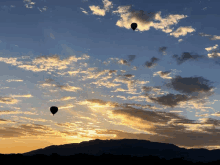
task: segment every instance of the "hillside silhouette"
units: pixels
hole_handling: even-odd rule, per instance
[[[90,155],[99,156],[103,154],[122,155],[127,155],[139,157],[148,156],[156,156],[161,159],[165,158],[164,159],[168,160],[176,158],[183,158],[188,161],[193,162],[210,162],[220,160],[219,156],[220,154],[220,150],[216,150],[198,149],[188,149],[180,148],[172,144],[169,144],[157,142],[151,142],[147,140],[130,139],[108,140],[101,140],[97,139],[95,140],[86,141],[79,143],[74,143],[62,145],[54,145],[24,153],[21,155],[26,156],[33,156],[37,154],[45,155],[49,156],[53,154],[53,153],[57,154],[61,156],[69,156],[77,154],[86,154]]]

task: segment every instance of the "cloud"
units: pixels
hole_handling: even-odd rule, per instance
[[[36,3],[31,1],[31,0],[23,0],[24,4],[25,2],[25,7],[28,8],[33,8],[33,5]]]
[[[5,81],[10,82],[14,82],[12,81],[17,82],[23,82],[23,80],[18,80],[10,79]]]
[[[122,76],[125,76],[123,77],[130,78],[135,77],[135,75],[130,74],[126,74]]]
[[[189,99],[186,95],[176,94],[177,95],[173,94],[168,94],[163,96],[157,97],[153,97],[155,98],[150,97],[151,100],[160,104],[161,105],[163,105],[168,106],[172,108],[176,106],[181,102],[188,101]]]
[[[75,92],[79,90],[82,90],[82,88],[68,85],[57,85],[55,86],[61,89],[66,91],[70,91]]]
[[[55,39],[54,35],[51,33],[50,32],[50,37],[53,39]]]
[[[114,73],[116,76],[117,74],[117,70],[109,70],[109,75],[112,75]]]
[[[88,15],[88,12],[86,11],[84,10],[86,9],[80,8],[84,14]]]
[[[142,86],[142,92],[145,94],[143,95],[148,97],[147,98],[150,96],[155,96],[155,94],[150,94],[150,92],[155,92],[157,96],[158,95],[162,95],[166,93],[162,92],[161,91],[161,87],[159,86],[151,87],[153,86]],[[149,99],[147,100],[151,102]]]
[[[104,7],[105,8],[101,9],[100,6],[93,6],[95,5],[89,6],[90,10],[94,13],[91,14],[102,16],[105,16],[105,13],[108,12],[109,12],[110,8],[113,8],[113,6],[112,2],[111,2],[107,0],[103,0],[102,3],[103,1]]]
[[[211,53],[208,53],[208,57],[211,58],[215,58],[220,57],[220,53],[216,52],[218,51],[217,47],[218,49],[218,44],[214,45],[216,46],[204,48],[209,52],[211,51]]]
[[[210,47],[205,48],[208,52],[211,51],[215,50],[216,48],[217,50],[218,44],[214,45],[216,46]]]
[[[145,62],[145,66],[149,68],[151,68],[155,66],[157,64],[155,62],[159,61],[159,59],[155,57],[152,57],[151,60],[151,62],[147,62],[149,61]]]
[[[129,61],[129,62],[134,60],[136,56],[137,55],[128,55]]]
[[[169,34],[172,35],[177,38],[180,36],[184,36],[188,34],[186,33],[191,33],[195,31],[195,29],[194,29],[190,26],[186,27],[180,27],[175,31]]]
[[[11,97],[28,97],[26,98],[34,97],[30,94],[26,95],[11,95]]]
[[[63,70],[68,68],[68,65],[72,65],[73,62],[77,62],[79,60],[84,60],[89,58],[89,56],[88,55],[84,55],[81,57],[69,56],[68,58],[61,60],[60,60],[58,55],[54,54],[56,55],[46,56],[39,56],[32,60],[32,62],[26,61],[18,61],[17,62],[18,58],[6,58],[0,57],[0,61],[11,65],[16,66],[23,69],[28,70],[35,72],[40,72],[44,71],[51,72],[57,70]]]
[[[172,77],[167,77],[170,75],[171,71],[167,71],[161,72],[163,71],[159,71],[155,73],[154,72],[153,76],[159,75],[161,78],[166,79],[172,79]]]
[[[212,51],[212,53],[208,53],[208,57],[211,58],[215,58],[220,57],[220,53],[217,52],[217,50],[213,50],[215,51]]]
[[[166,33],[170,33],[170,35],[174,35],[173,36],[178,38],[180,35],[184,36],[188,33],[195,31],[191,26],[183,27],[179,27],[175,32],[171,33],[174,30],[170,26],[177,24],[179,20],[180,20],[187,17],[186,15],[181,15],[175,14],[177,15],[171,15],[171,14],[164,18],[161,17],[161,12],[144,14],[144,12],[143,10],[137,11],[131,11],[131,6],[119,6],[118,9],[112,12],[113,14],[117,14],[118,13],[121,18],[121,19],[117,21],[116,25],[120,27],[123,27],[127,29],[130,29],[130,25],[134,22],[138,24],[137,29],[140,31],[146,31],[150,30],[151,27],[155,28],[157,30],[159,29]]]
[[[194,92],[208,92],[212,90],[214,88],[206,84],[210,81],[202,77],[191,77],[183,78],[180,76],[176,76],[175,78],[171,79],[171,83],[166,84],[167,87],[171,87],[176,90],[180,92],[186,93],[188,94],[192,94]]]
[[[159,52],[162,52],[165,56],[166,54],[166,52],[165,52],[167,49],[167,47],[159,47]]]
[[[42,8],[37,7],[40,12],[46,11],[47,10],[47,6],[45,6]]]
[[[182,57],[178,57],[178,55],[174,55],[172,56],[175,60],[176,58],[176,60],[178,64],[179,65],[186,61],[190,59],[193,60],[195,60],[206,57],[203,55],[192,55],[188,52],[184,52],[181,56]]]
[[[96,132],[99,134],[111,134],[115,135],[114,139],[121,139],[125,138],[132,139],[142,139],[151,141],[156,142],[171,143],[180,147],[184,147],[188,149],[196,146],[200,148],[205,146],[210,147],[214,144],[219,143],[219,137],[218,139],[219,134],[212,126],[220,126],[216,121],[209,119],[205,122],[200,123],[194,120],[190,120],[183,117],[177,114],[166,112],[157,112],[147,111],[130,107],[125,107],[120,109],[114,110],[109,117],[114,118],[118,118],[122,120],[116,124],[120,124],[128,126],[132,128],[140,131],[145,133],[128,133],[123,131],[115,130],[100,130]],[[215,137],[213,142],[213,133]],[[185,140],[182,140],[183,136]]]
[[[117,62],[120,64],[125,65],[129,65],[127,61],[128,60],[124,60],[122,59]]]
[[[18,100],[11,97],[4,97],[0,96],[0,103],[7,104],[17,104],[18,102]]]
[[[200,36],[204,37],[208,37],[210,41],[211,40],[220,40],[220,36],[207,34],[203,33],[199,33]]]

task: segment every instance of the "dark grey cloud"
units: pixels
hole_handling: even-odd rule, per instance
[[[167,83],[165,86],[172,88],[180,92],[186,93],[188,94],[192,94],[194,92],[209,92],[213,87],[208,85],[207,83],[210,82],[210,81],[202,77],[191,77],[183,78],[180,76],[176,76],[175,78],[171,79],[171,83]]]
[[[144,92],[150,92],[151,91],[153,87],[149,87],[143,86],[142,89]]]
[[[160,60],[159,59],[155,57],[152,57],[151,60],[151,62],[148,62],[148,60],[145,64],[146,67],[150,68],[156,65],[155,61],[156,62]]]
[[[192,55],[188,52],[184,52],[181,56],[182,57],[178,57],[178,55],[173,55],[173,59],[174,57],[179,65],[186,61],[190,59],[192,60],[196,60],[200,58],[204,58],[206,56],[202,55]]]
[[[142,129],[149,132],[156,133],[151,135],[143,134],[135,134],[123,132],[116,132],[116,139],[121,139],[125,138],[132,139],[130,138],[137,139],[143,139],[152,141],[156,142],[170,143],[179,146],[184,146],[189,147],[200,146],[200,147],[216,145],[220,142],[219,138],[220,134],[214,127],[215,126],[220,126],[220,123],[216,120],[210,118],[205,122],[199,123],[195,120],[188,119],[183,116],[174,113],[164,112],[157,112],[149,111],[138,109],[131,107],[126,107],[119,110],[114,110],[112,114],[127,116],[127,118],[132,117],[136,117],[141,119],[141,123],[146,123],[151,126]],[[188,125],[190,124],[193,128],[193,125],[200,125],[204,132],[198,131],[187,131],[188,127],[184,125]],[[203,127],[203,124],[212,124],[213,127]],[[115,131],[113,130],[108,130],[113,132],[111,134]],[[180,125],[177,123],[181,123]]]
[[[130,119],[129,123],[135,122],[134,125],[138,125],[137,120],[133,121],[132,118],[134,117],[139,119],[139,123],[143,125],[146,124],[146,127],[136,127],[144,131],[153,133],[149,135],[142,133],[139,134],[135,133],[128,133],[123,131],[117,130],[101,130],[96,133],[101,134],[115,134],[115,137],[112,139],[141,139],[148,140],[154,142],[170,143],[182,147],[182,146],[189,147],[200,146],[198,147],[211,146],[220,143],[219,137],[220,133],[215,126],[220,126],[219,121],[211,118],[207,118],[207,120],[203,122],[198,122],[195,120],[191,120],[181,115],[174,113],[157,111],[145,110],[132,107],[130,105],[142,107],[142,105],[128,104],[123,104],[118,107],[114,110],[112,110],[112,114],[116,116],[122,116],[128,120]],[[176,103],[187,99],[187,96],[182,95],[174,95],[170,94],[164,97],[170,97],[177,98]],[[189,125],[192,127],[198,126],[204,131],[197,130],[199,131],[188,131]],[[202,127],[207,124],[214,125],[211,127]],[[94,100],[94,102],[104,104],[102,101]],[[170,102],[168,98],[167,103]]]
[[[122,59],[117,62],[120,64],[125,65],[129,65],[127,60]]]
[[[159,103],[157,104],[168,106],[172,108],[176,106],[181,102],[183,101],[187,101],[191,98],[188,98],[188,96],[179,94],[166,94],[168,95],[164,95],[160,97],[154,97],[156,98],[149,97],[149,99],[151,99],[153,101]]]
[[[122,107],[121,105],[121,109],[115,110],[113,110],[113,114],[123,114],[129,116],[140,118],[141,120],[149,122],[165,124],[172,120],[173,119],[177,119],[176,122],[181,123],[193,123],[193,120],[186,119],[183,117],[178,115],[178,114],[166,112],[147,111],[145,110],[139,109],[132,107]]]
[[[149,92],[154,91],[162,88],[159,86],[152,87],[150,86],[143,86],[142,89],[144,93],[145,91],[145,94]]]
[[[129,61],[128,59],[129,62],[134,60],[136,56],[137,55],[128,55]]]
[[[157,73],[161,76],[165,76],[170,75],[168,74],[172,72],[170,71],[165,71],[163,72],[162,72]]]
[[[55,80],[50,78],[49,79],[45,79],[46,84],[47,83],[50,83]]]
[[[116,75],[117,70],[109,70],[109,74],[112,75],[110,74],[115,73]]]
[[[131,13],[131,19],[130,17],[131,21],[133,19],[140,21],[138,22],[143,22],[147,24],[149,24],[152,20],[153,22],[153,18],[154,19],[156,14],[155,12],[151,12],[147,13],[146,11],[145,14],[143,10],[137,11],[132,10]]]
[[[159,52],[165,53],[165,52],[167,49],[167,47],[159,47]]]
[[[134,76],[135,75],[130,74],[126,74],[122,76],[129,78],[130,78]]]

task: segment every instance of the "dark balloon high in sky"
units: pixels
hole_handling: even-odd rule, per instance
[[[56,113],[57,113],[58,109],[56,106],[52,106],[51,108],[50,106],[50,110],[53,115]]]
[[[136,23],[132,23],[131,26],[131,27],[134,31],[137,27],[137,24]]]

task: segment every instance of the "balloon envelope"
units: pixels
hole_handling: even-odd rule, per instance
[[[52,106],[51,108],[50,106],[50,110],[53,115],[58,111],[58,108],[56,106]]]
[[[137,27],[137,24],[136,23],[132,23],[131,26],[131,27],[134,31]]]

